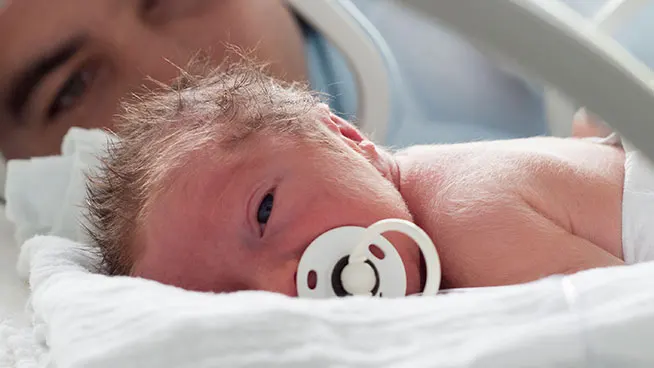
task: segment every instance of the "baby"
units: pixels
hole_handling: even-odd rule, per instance
[[[204,77],[187,76],[178,88],[142,98],[138,103],[126,106],[119,130],[120,141],[111,147],[102,169],[89,183],[90,231],[110,274],[142,277],[196,291],[228,292],[240,290],[263,290],[296,295],[295,274],[302,252],[320,233],[344,225],[367,226],[386,217],[413,221],[430,235],[442,259],[442,288],[487,286],[520,283],[555,274],[567,274],[590,268],[624,264],[622,233],[622,200],[625,177],[625,154],[621,148],[580,139],[536,138],[506,141],[413,147],[393,153],[368,140],[355,126],[333,114],[317,97],[300,86],[283,84],[248,66],[238,64]],[[398,249],[407,270],[407,293],[419,292],[423,281],[420,251],[411,241],[395,233],[387,236]]]

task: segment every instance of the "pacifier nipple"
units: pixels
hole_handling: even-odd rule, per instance
[[[371,266],[364,262],[357,262],[355,263],[350,263],[341,271],[341,279],[343,287],[350,295],[371,295],[377,281],[377,276]]]
[[[393,231],[402,233],[412,239],[420,249],[425,259],[426,264],[427,278],[422,295],[432,295],[438,292],[441,276],[440,262],[434,245],[428,235],[413,223],[397,219],[388,219],[377,222],[367,228],[350,226],[336,228],[323,233],[308,246],[301,258],[298,266],[296,282],[298,297],[323,298],[353,295],[363,295],[379,297],[401,297],[406,295],[406,272],[402,260],[394,246],[381,234]]]

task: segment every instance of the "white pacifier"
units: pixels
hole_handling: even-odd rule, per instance
[[[366,228],[353,226],[340,227],[327,231],[314,240],[306,249],[299,262],[296,279],[298,297],[323,298],[363,295],[378,297],[402,297],[406,295],[406,272],[401,258],[394,246],[381,234],[394,231],[404,234],[413,240],[419,247],[425,259],[427,277],[422,295],[433,295],[438,292],[441,278],[441,268],[436,248],[428,235],[416,225],[408,221],[397,219],[385,219]],[[384,253],[375,255],[374,247]]]

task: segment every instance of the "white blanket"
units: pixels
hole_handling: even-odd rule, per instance
[[[19,278],[16,269],[16,262],[20,248],[13,240],[13,228],[4,215],[0,205],[0,367],[4,368],[9,367],[26,368],[37,367],[41,349],[34,339],[30,325],[30,318],[25,309],[28,300],[29,290],[27,282]]]
[[[654,263],[619,268],[588,271],[571,277],[555,277],[527,285],[426,298],[419,297],[391,300],[352,298],[326,301],[302,300],[261,292],[246,292],[229,295],[194,293],[140,279],[107,277],[89,272],[96,260],[86,248],[67,240],[53,237],[38,237],[26,242],[20,265],[29,269],[36,338],[49,346],[48,357],[59,367],[176,367],[386,367],[540,367],[557,366],[654,367],[654,277]]]
[[[44,157],[25,160],[9,161],[5,194],[7,199],[7,208],[0,207],[0,368],[11,367],[33,367],[39,364],[41,346],[34,341],[29,315],[25,310],[29,291],[26,279],[21,279],[16,271],[16,262],[21,244],[27,239],[37,234],[52,234],[82,241],[84,233],[79,225],[83,217],[81,210],[84,197],[85,171],[97,163],[96,156],[112,137],[101,131],[72,128],[64,138],[61,156]],[[30,270],[24,268],[22,277],[26,278]]]

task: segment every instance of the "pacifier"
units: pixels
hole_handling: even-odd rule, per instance
[[[419,227],[408,221],[397,219],[386,219],[375,223],[367,228],[354,226],[339,227],[325,232],[313,241],[303,253],[298,266],[296,280],[298,296],[308,298],[324,298],[363,295],[389,298],[406,296],[406,271],[399,254],[393,245],[383,234],[389,232],[399,232],[411,238],[419,248],[425,260],[427,277],[422,295],[433,295],[438,292],[441,279],[440,261],[435,247],[429,236]]]

